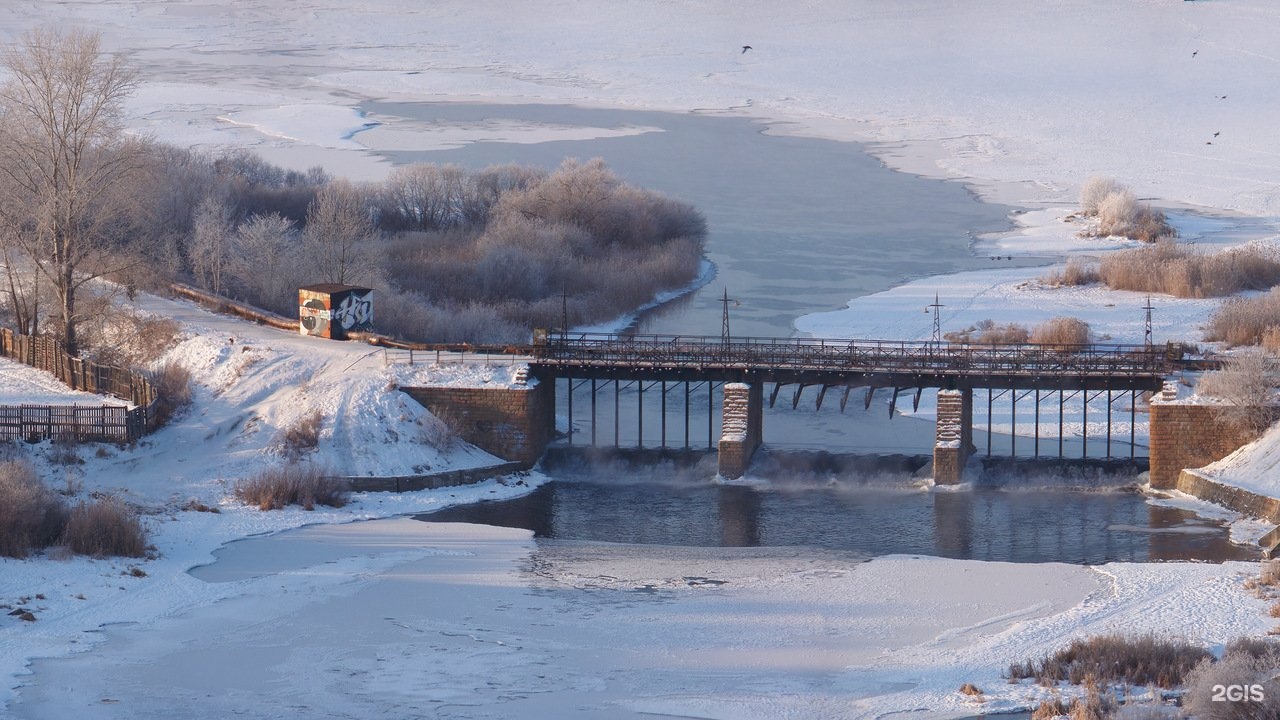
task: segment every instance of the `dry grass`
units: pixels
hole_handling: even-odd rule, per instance
[[[1263,349],[1274,355],[1280,355],[1280,325],[1272,325],[1263,329],[1260,339],[1260,343]]]
[[[1184,641],[1159,638],[1149,635],[1132,637],[1112,634],[1073,641],[1069,647],[1035,662],[1014,663],[1009,669],[1009,677],[1016,680],[1030,677],[1049,688],[1062,680],[1076,685],[1088,682],[1105,684],[1152,685],[1167,689],[1180,685],[1188,672],[1209,655],[1204,649]]]
[[[1101,282],[1101,277],[1097,263],[1087,262],[1077,259],[1070,259],[1063,270],[1053,270],[1040,278],[1040,282],[1053,287],[1080,286]]]
[[[324,468],[309,464],[294,463],[266,470],[253,477],[240,481],[233,492],[239,500],[263,510],[281,509],[290,505],[299,505],[308,511],[319,505],[342,507],[347,503],[348,484],[340,478],[326,476]]]
[[[1262,344],[1264,348],[1280,354],[1280,287],[1267,293],[1247,298],[1233,298],[1226,301],[1216,309],[1210,318],[1206,330],[1206,339],[1213,341],[1221,341],[1233,346]]]
[[[297,459],[302,455],[318,447],[320,434],[324,419],[323,412],[316,410],[301,417],[290,425],[284,428],[281,434],[280,443],[286,456],[292,459]]]
[[[1066,346],[1089,345],[1091,334],[1090,326],[1085,322],[1076,318],[1061,316],[1051,319],[1035,327],[1030,334],[1030,342],[1039,345]]]
[[[1031,714],[1031,720],[1053,720],[1067,714],[1068,708],[1060,699],[1054,698],[1055,699],[1042,701]]]
[[[1256,245],[1208,253],[1168,240],[1163,240],[1150,246],[1114,252],[1104,257],[1099,264],[1100,278],[1112,289],[1165,294],[1183,298],[1223,297],[1248,290],[1264,290],[1280,283],[1280,255],[1275,247]]]
[[[168,362],[152,373],[150,380],[158,398],[154,409],[159,425],[165,425],[193,402],[193,389],[191,373],[183,366],[173,362]]]
[[[1261,585],[1272,587],[1280,587],[1280,559],[1267,559],[1260,562],[1260,572],[1258,582]]]
[[[1013,323],[1001,325],[990,319],[985,319],[964,330],[949,332],[943,336],[948,342],[959,343],[991,345],[1004,344],[1018,344],[1027,342],[1029,334],[1026,328]]]
[[[45,548],[55,543],[62,532],[67,516],[63,499],[43,484],[31,466],[24,462],[9,460],[0,463],[0,556],[23,558],[33,551]]]
[[[135,511],[116,498],[105,498],[92,502],[79,504],[69,513],[61,541],[63,545],[76,554],[98,557],[120,556],[127,557],[144,557],[148,538]]]
[[[1104,720],[1112,715],[1115,705],[1113,700],[1099,691],[1096,686],[1090,686],[1084,697],[1073,699],[1067,714],[1069,720]]]

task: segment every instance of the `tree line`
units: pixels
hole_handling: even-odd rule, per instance
[[[601,161],[567,160],[553,171],[507,164],[473,171],[454,165],[415,164],[394,169],[383,182],[358,184],[331,177],[320,167],[301,172],[282,169],[243,149],[216,154],[161,143],[125,131],[124,102],[140,81],[136,71],[119,56],[104,53],[95,33],[41,29],[28,33],[0,57],[8,76],[0,89],[0,290],[7,318],[21,333],[57,335],[72,353],[82,351],[79,328],[111,303],[94,280],[106,277],[125,289],[159,290],[176,280],[284,314],[296,314],[298,286],[322,282],[360,285],[375,289],[375,326],[380,331],[419,341],[509,342],[527,339],[531,327],[596,322],[630,311],[660,291],[688,284],[697,274],[706,232],[705,219],[692,205],[625,183]]]

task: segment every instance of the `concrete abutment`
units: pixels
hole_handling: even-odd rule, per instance
[[[555,395],[553,382],[531,382],[529,386],[501,387],[452,387],[446,386],[402,387],[402,391],[409,395],[447,424],[464,440],[504,460],[516,462],[524,469],[531,468],[541,457],[554,434]]]

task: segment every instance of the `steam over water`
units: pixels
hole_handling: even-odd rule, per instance
[[[981,487],[956,491],[925,490],[914,474],[928,459],[898,456],[856,458],[815,453],[770,455],[757,462],[746,484],[715,483],[715,454],[604,453],[591,460],[583,451],[561,451],[549,459],[547,470],[556,480],[521,498],[449,509],[420,518],[527,528],[543,539],[700,547],[804,547],[847,552],[863,557],[910,554],[997,561],[1098,564],[1115,561],[1220,560],[1254,558],[1256,553],[1230,544],[1224,526],[1186,511],[1152,505],[1136,489],[1134,468],[1095,466],[1068,471],[1021,462],[1016,471],[993,470]]]

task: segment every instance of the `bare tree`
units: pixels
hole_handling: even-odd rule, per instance
[[[347,181],[341,180],[329,183],[322,188],[308,209],[304,235],[306,251],[313,269],[325,282],[348,284],[355,282],[369,282],[377,263],[373,247],[378,235],[369,206],[362,192]]]
[[[114,193],[140,166],[141,147],[123,135],[121,120],[124,100],[137,84],[135,71],[118,55],[103,55],[98,34],[77,30],[66,31],[32,30],[0,56],[10,78],[0,88],[0,172],[6,192],[0,205],[0,219],[11,231],[5,236],[51,285],[59,300],[59,334],[69,354],[78,352],[76,293],[87,281],[118,269],[105,262],[109,249],[103,239],[115,220]]]

